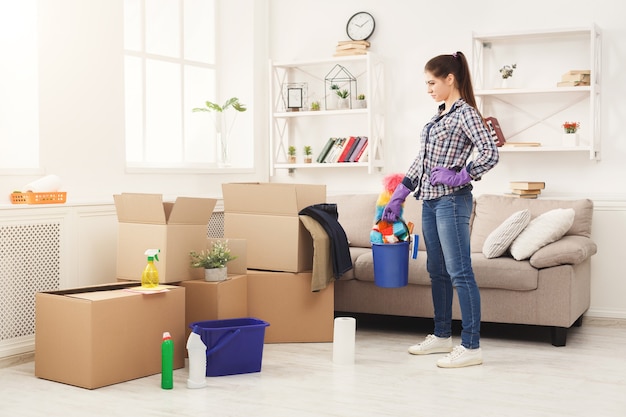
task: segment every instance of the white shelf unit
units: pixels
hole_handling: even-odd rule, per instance
[[[501,152],[588,152],[591,160],[599,160],[601,140],[600,129],[601,57],[601,32],[595,24],[588,27],[534,31],[484,34],[473,33],[472,68],[473,81],[478,106],[484,117],[492,116],[497,118],[507,141],[516,142],[539,142],[542,146],[506,146],[499,148]],[[591,86],[557,87],[562,75],[571,70],[591,70]],[[561,140],[563,132],[562,124],[567,121],[580,123],[578,146],[563,146]],[[501,81],[499,70],[503,65],[518,65],[510,79],[510,88],[498,88]]]
[[[270,62],[270,176],[274,176],[276,169],[288,169],[291,173],[296,169],[323,169],[334,168],[349,169],[354,168],[367,169],[368,173],[384,168],[384,69],[383,64],[376,54],[369,52],[365,55],[339,57],[323,60],[292,62]],[[325,106],[327,100],[334,92],[327,90],[325,77],[336,65],[340,65],[350,71],[356,79],[355,87],[351,98],[353,104],[358,94],[366,94],[367,108],[363,109],[355,108],[339,110],[327,110]],[[320,152],[330,137],[348,137],[351,136],[367,136],[369,151],[367,162],[319,163],[315,162]],[[313,111],[306,109],[294,112],[285,110],[283,86],[290,83],[306,83],[307,97],[305,97],[305,108],[313,101],[320,101],[321,110]],[[301,160],[303,147],[307,145],[313,147],[313,163],[289,163],[287,152],[289,146],[295,146],[297,150],[297,158]]]

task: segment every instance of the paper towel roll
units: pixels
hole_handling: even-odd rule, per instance
[[[58,191],[61,187],[61,181],[59,177],[55,175],[47,175],[37,180],[25,185],[22,190],[22,192],[54,192]]]
[[[355,354],[355,342],[356,322],[355,318],[349,317],[337,317],[334,321],[333,350],[333,363],[344,365],[354,364]]]

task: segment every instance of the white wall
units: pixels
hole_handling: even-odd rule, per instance
[[[409,0],[227,0],[222,10],[223,29],[243,31],[239,36],[225,36],[221,53],[231,61],[225,88],[227,96],[234,86],[245,87],[253,125],[251,129],[255,139],[255,170],[225,174],[128,174],[124,166],[124,122],[122,32],[122,0],[40,0],[41,158],[45,172],[61,175],[70,201],[112,201],[112,194],[124,191],[157,192],[169,195],[221,196],[221,183],[229,181],[268,181],[268,109],[267,104],[268,60],[313,60],[332,56],[337,41],[346,39],[345,26],[347,20],[355,11],[366,10],[375,15],[377,27],[370,47],[386,61],[388,171],[404,172],[417,151],[419,131],[435,110],[435,105],[425,93],[422,66],[432,56],[459,50],[470,52],[472,31],[487,32],[578,26],[596,23],[603,32],[602,161],[592,163],[584,153],[503,154],[499,166],[474,187],[476,194],[505,192],[509,180],[532,176],[547,181],[546,196],[588,196],[597,203],[594,237],[599,245],[599,253],[594,259],[593,309],[605,315],[626,316],[626,307],[620,295],[626,291],[620,261],[621,236],[626,235],[626,186],[623,181],[626,176],[626,133],[618,124],[626,118],[626,107],[622,103],[626,87],[621,75],[626,64],[626,32],[619,0],[601,0],[592,7],[586,0],[507,2],[453,0],[441,3]],[[361,170],[319,171],[299,170],[295,176],[277,175],[272,181],[327,183],[329,192],[379,192],[381,174],[368,175]],[[0,194],[6,194],[37,177],[0,176]]]

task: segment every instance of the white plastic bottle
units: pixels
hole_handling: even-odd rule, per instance
[[[194,389],[206,387],[206,346],[202,340],[200,335],[196,333],[194,328],[190,334],[186,346],[188,351],[189,365],[189,377],[187,381],[187,388]]]

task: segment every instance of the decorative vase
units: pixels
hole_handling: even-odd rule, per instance
[[[502,78],[500,88],[505,89],[509,88],[509,82],[508,78]]]
[[[218,158],[218,167],[227,167],[231,166],[230,157],[228,136],[224,134],[217,132],[217,142],[218,150],[217,148]]]
[[[349,109],[349,99],[347,98],[338,98],[337,107],[339,109]]]
[[[227,268],[225,265],[224,267],[218,268],[209,268],[205,269],[205,281],[212,282],[216,282],[223,281],[227,279]]]
[[[574,147],[578,146],[578,133],[566,133],[562,135],[562,146],[567,147]]]

